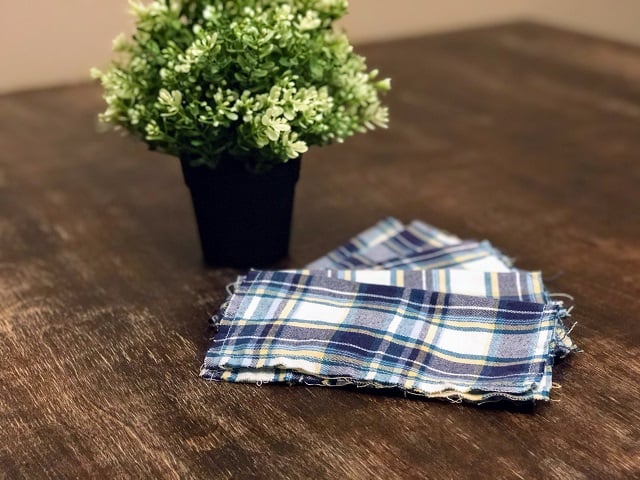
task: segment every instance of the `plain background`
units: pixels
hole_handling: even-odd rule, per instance
[[[86,81],[90,66],[105,66],[109,59],[112,39],[120,32],[131,29],[127,0],[0,0],[2,11],[0,18],[0,93],[48,86]],[[361,43],[521,19],[538,21],[640,45],[640,0],[360,0],[350,0],[350,14],[342,22],[354,43]]]

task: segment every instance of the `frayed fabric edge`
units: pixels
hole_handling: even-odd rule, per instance
[[[554,334],[551,342],[553,348],[552,353],[554,357],[563,358],[572,353],[578,353],[583,351],[574,343],[570,335],[577,324],[575,321],[569,328],[565,323],[565,320],[571,317],[571,313],[575,306],[564,307],[564,301],[551,300],[557,309],[554,320],[555,320]],[[564,294],[552,294],[548,297],[553,298],[560,296],[564,296]],[[567,296],[569,298],[573,299],[573,297]]]
[[[446,400],[452,403],[461,403],[466,402],[477,405],[506,401],[518,403],[535,403],[536,400],[549,401],[548,396],[538,394],[530,390],[518,395],[514,395],[504,392],[464,392],[451,389],[446,389],[439,392],[426,393],[393,385],[382,385],[371,382],[346,379],[336,384],[321,382],[316,383],[301,381],[274,382],[264,381],[238,382],[250,385],[262,386],[271,383],[278,385],[317,387],[343,388],[353,386],[357,388],[366,388],[374,390],[395,391],[402,392],[405,397],[410,396],[426,399]],[[221,378],[217,377],[215,373],[203,365],[201,368],[199,376],[207,381],[218,382],[226,382]]]

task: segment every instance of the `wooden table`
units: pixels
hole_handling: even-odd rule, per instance
[[[98,88],[90,84],[0,97],[0,478],[77,477],[228,478],[639,478],[640,465],[640,49],[525,22],[362,47],[371,64],[393,78],[394,89],[388,98],[393,127],[306,155],[297,194],[291,257],[287,265],[301,266],[387,215],[423,220],[469,238],[487,238],[514,258],[520,268],[544,270],[551,290],[575,295],[574,338],[584,350],[555,367],[553,401],[530,409],[478,407],[351,390],[207,383],[197,376],[208,341],[207,319],[223,299],[224,287],[238,272],[203,267],[190,202],[175,159],[151,153],[132,139],[96,133],[94,117],[102,107]]]

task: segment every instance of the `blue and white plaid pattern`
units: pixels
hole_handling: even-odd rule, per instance
[[[314,270],[287,270],[287,272],[313,276],[320,275],[361,283],[388,285],[417,289],[506,300],[516,300],[540,303],[548,303],[550,299],[544,287],[541,272],[532,272],[517,270],[506,272],[491,272],[455,269],[401,270],[338,270],[334,269]]]
[[[415,220],[405,227],[405,231],[410,235],[413,235],[424,242],[422,244],[438,248],[463,242],[460,238],[443,230],[437,228],[418,220]]]
[[[518,400],[548,399],[555,327],[565,313],[559,305],[483,298],[380,285],[362,284],[321,276],[306,276],[294,273],[253,271],[248,274],[227,307],[201,373],[204,378],[239,381],[249,369],[255,375],[298,382],[303,374],[306,383],[336,385],[351,383],[379,387],[396,387],[414,393],[429,396],[460,397],[475,401],[502,398]]]
[[[351,239],[347,243],[308,265],[309,269],[334,268],[344,266],[343,262],[359,252],[368,251],[373,247],[380,247],[378,254],[375,249],[372,255],[385,256],[390,259],[408,253],[433,248],[439,248],[462,243],[460,238],[420,221],[414,221],[405,227],[400,221],[392,217],[387,217],[374,226]]]
[[[451,245],[437,248],[429,247],[411,251],[399,256],[390,248],[388,241],[358,252],[354,252],[351,256],[335,263],[331,268],[340,269],[430,269],[457,268],[474,270],[507,272],[511,270],[509,261],[486,241],[480,242],[466,241]]]
[[[414,221],[405,227],[396,219],[389,217],[352,239],[344,245],[308,265],[306,268],[316,270],[324,268],[347,269],[373,268],[390,269],[427,269],[452,267],[488,271],[510,271],[511,261],[487,241],[479,242],[464,242],[457,237],[420,221]]]
[[[219,329],[201,371],[203,378],[239,382],[281,382],[331,386],[351,384],[380,388],[395,387],[431,397],[461,398],[478,402],[502,398],[515,400],[548,399],[554,355],[563,355],[576,350],[561,319],[568,314],[560,302],[552,302],[539,273],[511,269],[511,261],[487,242],[468,242],[416,220],[405,227],[396,219],[389,217],[308,266],[306,270],[279,272],[250,272],[247,277],[238,277],[235,292],[213,319]],[[456,365],[460,373],[474,383],[451,383],[449,377],[433,370],[415,373],[406,356],[396,355],[397,364],[390,363],[387,348],[399,349],[395,335],[398,325],[417,321],[415,315],[422,307],[435,316],[422,319],[430,325],[431,337],[403,337],[403,354],[415,350],[421,340],[435,365]],[[510,347],[536,365],[528,373],[539,378],[524,389],[529,380],[516,373],[499,386],[495,378],[482,372],[496,372]],[[365,375],[366,348],[359,344],[331,341],[346,338],[378,342],[376,353],[383,363],[369,363]],[[465,351],[480,348],[477,340],[468,344],[464,332],[489,341],[484,357],[465,357]],[[305,335],[312,331],[323,332],[324,347],[309,348]],[[546,350],[546,360],[530,355],[535,337],[537,351]],[[527,329],[518,323],[526,310],[529,322]],[[454,355],[439,343],[442,333],[445,347],[457,345]],[[364,361],[348,348],[364,352]],[[344,368],[351,372],[359,375],[343,375]],[[372,364],[382,370],[374,374]],[[493,381],[492,387],[487,387],[485,381]],[[537,325],[533,311],[539,314]]]
[[[369,246],[360,248],[352,251],[350,256],[346,257],[345,260],[353,258],[357,259],[362,257],[370,261],[376,261],[376,263],[427,249],[441,248],[462,243],[460,239],[436,228],[419,221],[415,221],[385,240]]]
[[[309,264],[307,268],[319,269],[332,267],[338,264],[342,259],[347,258],[355,252],[368,248],[383,242],[397,234],[404,229],[404,225],[398,220],[392,217],[387,217],[372,227],[362,232],[350,240],[345,244],[330,252],[326,255]]]
[[[336,270],[332,269],[314,270],[284,270],[288,273],[313,276],[318,275],[363,283],[401,287],[464,295],[468,295],[505,300],[520,300],[529,302],[546,303],[551,300],[542,282],[542,276],[540,272],[513,271],[509,272],[486,272],[455,269],[411,270]],[[246,277],[238,276],[235,287],[237,295],[241,294],[241,286]],[[217,325],[222,317],[221,313],[212,317],[212,324]],[[232,301],[233,295],[227,299],[225,305]]]
[[[541,272],[530,272],[519,270],[514,270],[507,272],[492,271],[488,272],[447,268],[448,269],[418,270],[299,270],[294,272],[311,275],[321,275],[363,283],[398,286],[447,293],[476,296],[506,300],[517,300],[540,303],[547,303],[552,301],[551,297],[544,286]],[[577,349],[563,323],[559,322],[556,328],[556,341],[555,354],[562,357]]]

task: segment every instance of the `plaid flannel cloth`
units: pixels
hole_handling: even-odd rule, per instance
[[[507,272],[487,271],[478,271],[448,268],[446,269],[412,270],[338,270],[334,269],[314,270],[307,269],[301,270],[287,270],[287,272],[314,276],[319,275],[361,283],[388,285],[448,293],[477,296],[507,300],[516,300],[541,303],[546,303],[551,300],[543,284],[541,272],[532,272],[517,270]]]
[[[213,320],[219,328],[201,371],[203,378],[239,382],[282,382],[332,386],[352,384],[379,388],[392,387],[431,397],[461,398],[478,402],[504,398],[515,400],[548,399],[553,357],[576,350],[561,319],[568,314],[560,302],[552,302],[539,272],[527,272],[511,269],[509,260],[487,242],[464,242],[459,238],[416,220],[405,227],[396,219],[388,218],[308,266],[306,270],[279,272],[250,272],[248,276],[238,278],[236,290]],[[435,334],[430,337],[401,338],[416,347],[433,353],[443,346],[437,343],[440,338],[457,339],[458,358],[450,352],[445,355],[467,380],[456,383],[426,362],[426,373],[414,374],[405,356],[389,357],[377,351],[388,362],[368,364],[382,368],[377,372],[350,369],[351,376],[342,374],[353,351],[366,352],[367,348],[357,343],[332,343],[334,338],[379,339],[384,348],[400,349],[394,340],[398,322],[402,325],[417,319],[399,314],[413,313],[418,304],[407,307],[401,303],[408,290],[411,301],[421,295],[434,301],[433,305],[425,303],[422,307],[438,314],[423,321],[435,323],[426,330]],[[519,373],[509,373],[499,389],[499,375],[484,375],[510,363],[501,357],[511,347],[527,355],[519,357],[519,367],[530,361],[529,373],[538,379],[530,383]],[[459,325],[465,325],[480,338],[484,328],[487,351],[484,358],[464,357],[464,349],[474,349],[476,341],[469,343]],[[323,330],[326,350],[306,348],[309,332]],[[528,331],[521,326],[499,327],[520,318],[524,311],[533,316]],[[372,322],[379,327],[376,334],[350,335]],[[540,363],[541,356],[529,356],[536,341],[537,348],[547,351],[545,362]],[[481,314],[474,318],[468,314],[476,309],[463,306],[469,303],[481,303]],[[370,293],[378,287],[395,289],[378,298]],[[426,356],[437,365],[444,362],[438,352]],[[311,311],[319,317],[314,319],[296,317],[300,311],[308,317]],[[389,358],[395,358],[394,375],[389,374]],[[357,360],[361,368],[367,360],[365,354]],[[336,310],[347,313],[337,322]],[[436,270],[423,270],[427,267],[456,267]],[[389,324],[379,323],[380,318],[392,319]],[[461,367],[466,364],[467,370],[478,373],[477,378]],[[312,326],[318,322],[324,326],[319,329]],[[307,371],[302,365],[316,365]],[[288,348],[292,357],[282,354]],[[284,302],[289,309],[278,309]],[[491,308],[482,302],[494,302]],[[255,327],[252,336],[245,333]],[[244,340],[235,342],[236,334]],[[402,352],[409,352],[407,343]],[[500,308],[507,302],[509,309]],[[533,333],[536,322],[539,328]]]
[[[514,270],[507,272],[489,271],[491,272],[454,269],[410,270],[340,270],[327,269],[323,270],[289,270],[289,272],[311,275],[321,275],[364,283],[396,286],[456,294],[478,296],[506,300],[519,300],[528,302],[545,303],[552,302],[552,297],[544,286],[541,272],[530,272],[519,270]],[[563,357],[577,349],[563,323],[559,322],[556,329],[555,355]]]
[[[433,397],[460,397],[474,402],[505,398],[515,400],[548,399],[556,338],[555,327],[567,313],[558,303],[537,303],[449,294],[416,289],[351,282],[326,276],[307,276],[296,273],[251,271],[240,283],[224,312],[211,348],[207,354],[201,375],[207,379],[238,381],[277,381],[301,382],[320,385],[356,385],[383,388],[395,387],[413,393]]]
[[[361,269],[365,268],[380,269],[416,269],[459,268],[473,270],[493,271],[506,272],[511,270],[509,260],[501,254],[486,241],[480,242],[467,241],[456,244],[438,248],[425,248],[408,253],[403,256],[389,256],[385,245],[381,244],[368,249],[356,252],[350,257],[342,261],[331,268],[348,269]]]
[[[464,241],[455,236],[419,221],[414,221],[405,228],[397,219],[389,217],[325,256],[309,264],[306,268],[316,270],[323,268],[350,269],[368,268],[389,269],[427,269],[452,267],[476,270],[495,271],[510,271],[511,261],[487,241],[480,242]]]
[[[343,245],[330,252],[324,256],[311,263],[308,267],[315,269],[329,268],[338,264],[341,260],[349,257],[354,253],[381,243],[397,234],[404,229],[404,225],[398,220],[392,217],[387,217],[372,227],[362,232]]]
[[[377,224],[361,233],[342,246],[332,251],[308,265],[307,268],[314,269],[342,267],[349,267],[348,261],[357,253],[370,251],[374,257],[378,257],[390,259],[400,257],[405,254],[421,250],[445,247],[461,243],[461,239],[444,231],[417,220],[405,227],[400,221],[392,217],[387,217]]]

